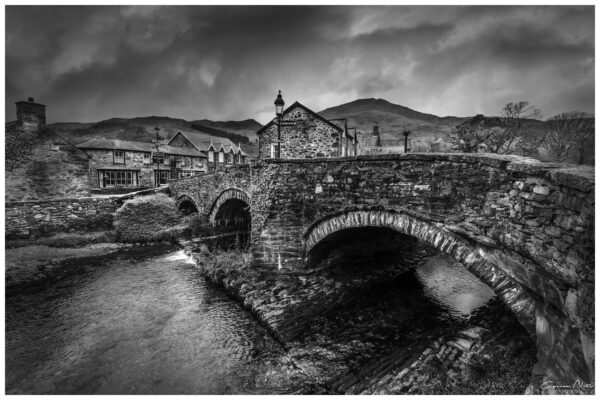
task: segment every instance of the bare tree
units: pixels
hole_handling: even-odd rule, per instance
[[[565,162],[574,156],[577,157],[577,163],[581,165],[584,161],[584,157],[586,146],[594,137],[595,119],[589,118],[582,112],[570,112],[560,114],[550,119],[542,144],[547,153],[549,158],[555,161]]]
[[[500,119],[502,125],[486,138],[485,143],[489,152],[501,154],[506,154],[512,152],[516,143],[518,142],[522,133],[523,123],[525,119],[537,118],[541,117],[540,110],[536,109],[526,101],[520,101],[515,103],[511,102],[504,106]]]

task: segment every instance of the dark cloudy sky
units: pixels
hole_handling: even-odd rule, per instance
[[[14,120],[14,102],[30,96],[48,105],[48,121],[95,121],[111,117],[163,115],[188,119],[208,118],[221,120],[254,118],[263,124],[273,117],[276,89],[281,89],[288,105],[296,99],[316,111],[360,98],[375,97],[437,115],[497,114],[506,102],[523,99],[540,108],[544,117],[571,110],[594,112],[594,10],[592,6],[578,7],[469,7],[405,6],[371,7],[347,6],[330,7],[220,6],[125,7],[7,6],[6,11],[6,120]]]

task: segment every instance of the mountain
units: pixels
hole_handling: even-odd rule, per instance
[[[250,119],[239,121],[213,121],[206,119],[202,119],[200,120],[189,121],[194,125],[217,129],[224,131],[238,134],[242,134],[248,136],[251,141],[256,139],[256,132],[263,126],[254,119]]]
[[[327,119],[342,118],[348,118],[348,125],[364,132],[371,132],[374,125],[378,125],[383,139],[399,139],[405,129],[411,130],[413,138],[421,140],[434,137],[442,137],[448,134],[452,128],[467,120],[468,118],[451,116],[441,117],[431,114],[422,113],[400,105],[394,104],[382,99],[368,98],[370,99],[361,99],[323,110],[319,114]]]

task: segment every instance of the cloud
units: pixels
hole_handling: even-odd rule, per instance
[[[593,7],[388,6],[352,6],[334,7],[312,6],[138,6],[134,7],[6,6],[6,114],[14,115],[14,101],[32,96],[48,105],[49,121],[94,121],[115,116],[166,115],[181,118],[241,119],[254,118],[264,123],[272,118],[274,94],[281,88],[288,105],[297,100],[317,110],[365,97],[378,97],[422,111],[442,115],[494,114],[508,101],[527,99],[548,116],[573,109],[594,112],[594,18]]]

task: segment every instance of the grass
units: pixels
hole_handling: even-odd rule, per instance
[[[159,242],[175,242],[180,235],[185,231],[186,227],[180,220],[174,200],[166,195],[162,194],[157,194],[153,195],[140,197],[128,200],[116,211],[114,225],[118,235],[118,239],[122,241],[136,243]]]

